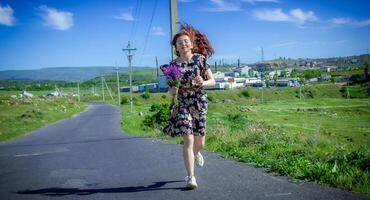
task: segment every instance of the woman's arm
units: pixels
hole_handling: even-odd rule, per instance
[[[203,81],[202,87],[203,86],[214,86],[215,84],[215,80],[213,76],[212,72],[210,68],[208,68],[206,72],[206,74],[207,80]]]
[[[210,68],[208,68],[206,72],[206,74],[207,80],[205,80],[199,75],[195,77],[195,81],[197,85],[204,86],[214,86],[215,84],[215,80],[214,80],[212,72]]]

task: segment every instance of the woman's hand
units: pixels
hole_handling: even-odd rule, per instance
[[[169,90],[168,91],[170,95],[173,95],[177,93],[178,92],[178,88],[176,87],[169,87]]]
[[[194,81],[195,79],[195,84],[198,86],[203,86],[204,80],[200,75],[196,75],[198,76],[195,76]]]

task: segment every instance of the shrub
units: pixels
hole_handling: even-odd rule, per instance
[[[168,104],[153,104],[150,109],[150,113],[151,112],[155,113],[151,115],[147,115],[144,120],[143,123],[144,126],[154,128],[163,129],[165,125],[166,125],[168,120],[169,106]]]
[[[229,125],[232,130],[243,129],[244,129],[247,122],[247,117],[246,115],[236,114],[228,114],[226,117],[226,119],[229,123]]]
[[[249,98],[250,96],[250,94],[248,90],[247,89],[243,89],[239,94],[240,98],[241,97]]]
[[[143,94],[141,94],[141,97],[144,99],[149,99],[150,98],[150,94],[149,89],[147,86],[145,86],[145,90]]]
[[[129,102],[129,98],[127,96],[123,96],[122,98],[121,96],[121,105],[126,104],[130,103]]]
[[[207,99],[208,101],[213,102],[214,100],[213,96],[209,95],[208,94]]]

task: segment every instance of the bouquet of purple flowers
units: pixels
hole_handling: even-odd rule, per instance
[[[162,70],[164,75],[167,79],[168,85],[171,87],[175,87],[179,88],[180,87],[181,79],[183,75],[179,67],[176,63],[172,63],[169,65],[165,65],[161,67]],[[177,91],[173,96],[173,97],[172,101],[174,105],[177,105]]]

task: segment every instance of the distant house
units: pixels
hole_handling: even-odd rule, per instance
[[[234,81],[233,88],[240,88],[245,87],[245,84],[246,78],[235,78]]]
[[[254,83],[250,86],[255,87],[266,87],[266,84],[263,82],[257,82],[255,83]]]
[[[126,87],[121,87],[121,92],[130,92],[130,87],[128,86],[124,86]],[[139,87],[137,86],[132,86],[132,92],[139,92]]]
[[[213,77],[216,79],[217,78],[222,78],[222,79],[225,77],[225,73],[218,71],[213,73]]]
[[[226,89],[227,85],[226,81],[222,81],[224,82],[216,82],[214,86],[206,86],[205,89],[208,90],[222,90]]]
[[[261,79],[255,78],[246,78],[245,82],[245,86],[251,86],[256,83],[262,83]]]
[[[275,84],[276,87],[286,87],[290,86],[290,81],[286,79],[282,79],[278,80]]]
[[[319,80],[327,81],[330,80],[331,76],[331,75],[324,74],[320,76]]]
[[[300,85],[299,82],[300,78],[290,78],[286,79],[289,81],[289,86],[292,87],[298,87]]]
[[[249,74],[249,70],[253,69],[252,68],[248,66],[242,66],[244,67],[239,67],[234,70],[234,72],[237,72],[241,75],[239,76],[244,76],[244,75],[248,76]]]
[[[158,84],[156,83],[150,83],[146,84],[142,84],[138,86],[138,92],[144,92],[147,87],[149,91],[150,92],[157,92],[158,90]]]
[[[274,71],[269,72],[269,77],[272,79],[276,73],[278,77],[281,76],[281,70],[276,70]]]
[[[238,77],[241,75],[237,72],[231,71],[233,72],[225,72],[225,76],[234,77]]]
[[[336,66],[324,66],[326,67],[322,67],[321,69],[326,72],[337,71],[338,69],[338,67]]]

